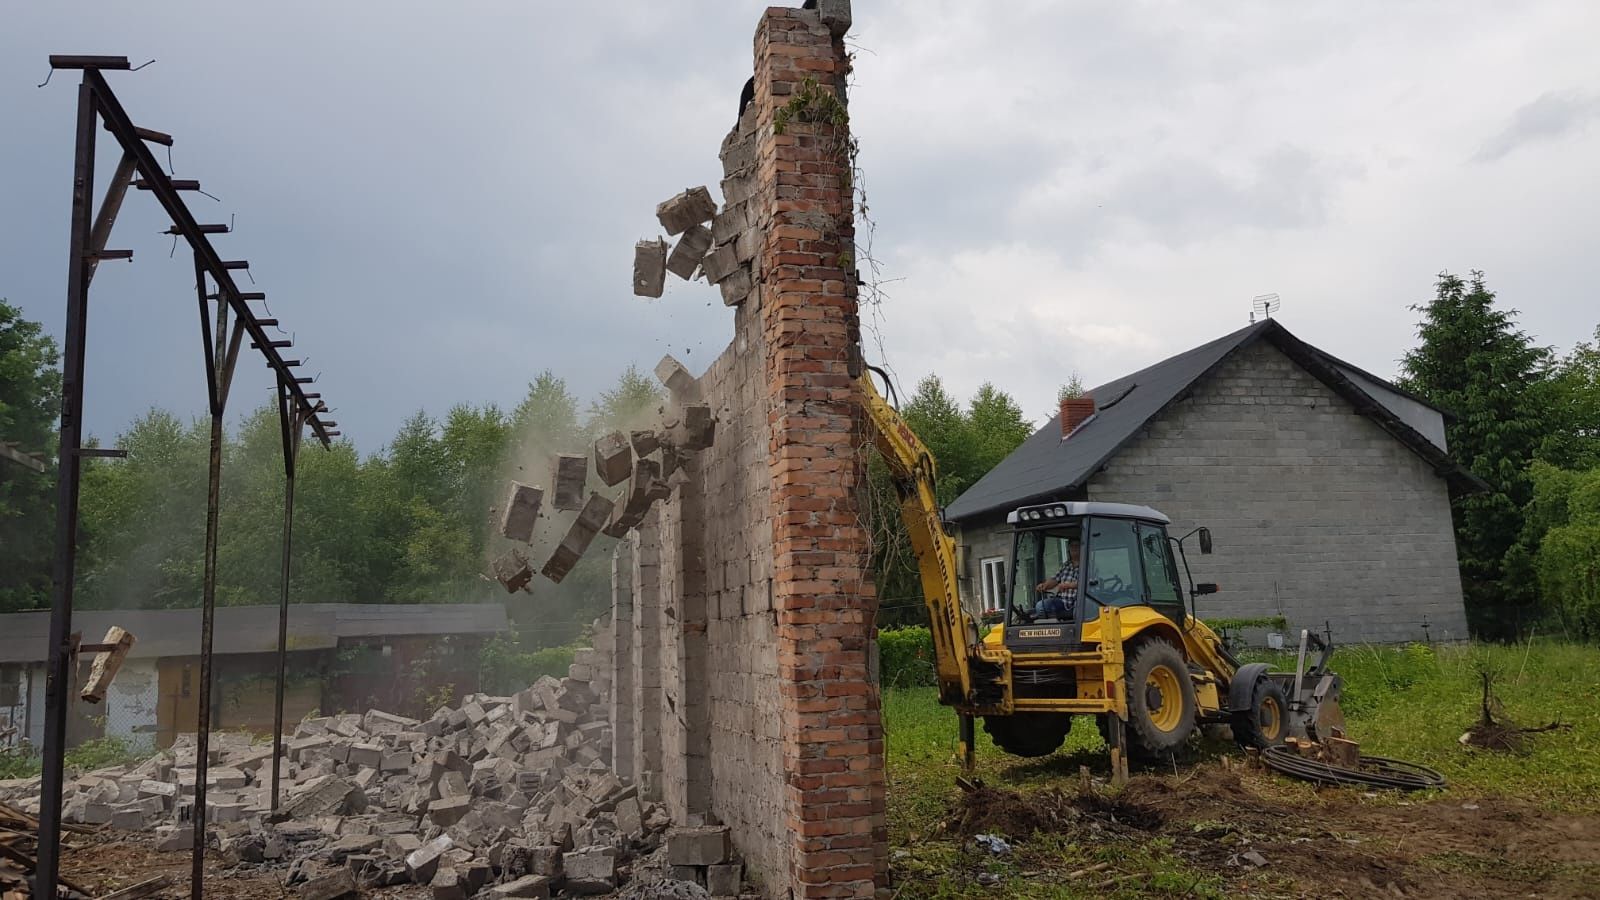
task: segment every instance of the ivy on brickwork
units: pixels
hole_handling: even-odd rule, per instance
[[[773,121],[774,135],[784,135],[791,123],[827,125],[832,129],[834,141],[827,149],[844,156],[848,162],[841,175],[841,186],[852,191],[853,214],[867,225],[870,233],[872,228],[859,163],[859,143],[849,131],[849,113],[846,105],[835,92],[825,89],[814,76],[806,76],[787,102],[775,111]],[[857,254],[856,250],[841,250],[837,262],[838,267],[848,270],[855,269]],[[878,295],[875,287],[868,291],[868,302],[876,302]],[[876,271],[876,264],[868,254],[864,256]]]

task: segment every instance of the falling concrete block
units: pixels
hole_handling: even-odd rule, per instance
[[[620,538],[641,523],[650,506],[654,501],[650,493],[650,486],[659,479],[660,465],[654,459],[640,459],[636,462],[626,503],[616,514],[603,531],[609,536]]]
[[[718,285],[725,306],[732,307],[742,304],[750,294],[754,287],[750,267],[741,265],[737,270],[721,281]]]
[[[644,240],[636,243],[633,270],[633,293],[638,296],[657,298],[663,295],[667,260],[667,243],[659,238],[654,240]]]
[[[656,376],[669,390],[674,395],[686,394],[692,390],[695,384],[695,379],[683,365],[669,354],[663,357],[656,366],[654,372]]]
[[[512,481],[501,518],[500,531],[504,537],[526,543],[531,541],[542,503],[544,491],[540,488]]]
[[[701,262],[711,247],[711,230],[703,225],[696,224],[685,231],[672,251],[666,265],[667,270],[685,280],[692,279]]]
[[[668,425],[666,442],[677,451],[698,452],[713,446],[716,420],[708,406],[704,404],[688,404],[682,408],[679,419]]]
[[[587,457],[579,454],[557,454],[555,461],[553,479],[555,486],[554,490],[553,505],[557,510],[566,511],[578,510],[583,506],[588,467]]]
[[[566,535],[540,571],[544,576],[558,583],[571,571],[595,537],[605,525],[613,510],[614,502],[597,493],[591,493],[579,514],[570,527]]]
[[[740,262],[734,244],[722,244],[705,256],[702,262],[702,270],[710,284],[718,284],[728,277],[739,268]]]
[[[619,431],[614,431],[599,438],[594,445],[595,472],[607,486],[615,486],[628,478],[632,469],[632,451],[628,439]]]
[[[493,567],[496,579],[504,586],[508,593],[514,593],[525,588],[531,581],[533,573],[528,559],[520,552],[514,548],[494,560]]]
[[[716,204],[705,185],[689,189],[659,204],[656,209],[657,219],[669,235],[677,235],[692,227],[711,220],[716,212]]]
[[[639,430],[631,432],[630,439],[635,456],[640,457],[648,456],[660,447],[659,438],[655,430]]]
[[[727,861],[731,853],[729,829],[725,826],[678,827],[668,832],[667,839],[667,860],[670,865],[690,865],[703,866],[719,864]]]

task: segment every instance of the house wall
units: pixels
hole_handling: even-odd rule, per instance
[[[156,748],[157,710],[159,697],[157,668],[155,659],[126,660],[108,689],[105,701],[105,735],[121,737],[130,747],[142,753],[152,752]]]
[[[1220,582],[1223,592],[1200,601],[1201,617],[1244,618],[1286,615],[1292,630],[1329,627],[1336,642],[1391,642],[1421,639],[1425,617],[1433,639],[1465,639],[1467,634],[1446,483],[1423,461],[1268,343],[1259,341],[1224,361],[1219,369],[1153,421],[1088,482],[1088,499],[1149,504],[1172,517],[1174,535],[1204,524],[1213,532],[1216,553],[1189,558],[1197,580]]]

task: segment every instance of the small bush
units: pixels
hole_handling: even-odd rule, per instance
[[[564,677],[573,661],[575,651],[584,645],[578,643],[530,651],[523,650],[516,636],[498,635],[485,644],[480,652],[479,665],[480,686],[483,691],[493,694],[511,694],[524,690],[543,676]]]
[[[899,628],[880,630],[878,638],[880,657],[880,682],[885,687],[935,686],[934,648],[930,629],[925,626],[909,626]]]
[[[27,746],[21,747],[0,749],[0,779],[24,778],[39,774],[41,770],[41,761],[39,755]]]

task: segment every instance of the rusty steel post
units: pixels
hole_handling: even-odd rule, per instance
[[[82,427],[83,388],[89,270],[87,257],[91,238],[91,211],[95,149],[96,96],[87,80],[79,86],[69,246],[69,265],[58,466],[56,541],[53,577],[53,592],[46,675],[46,717],[44,737],[35,896],[54,898],[58,879],[66,722],[71,689],[70,665],[74,649],[69,646],[74,589]]]
[[[285,484],[281,572],[274,716],[274,746],[272,763],[270,809],[276,813],[280,802],[280,773],[283,754],[284,704],[286,669],[288,610],[290,586],[292,535],[296,466],[305,417],[294,403],[287,385],[280,374],[278,381],[279,414],[284,456]]]

